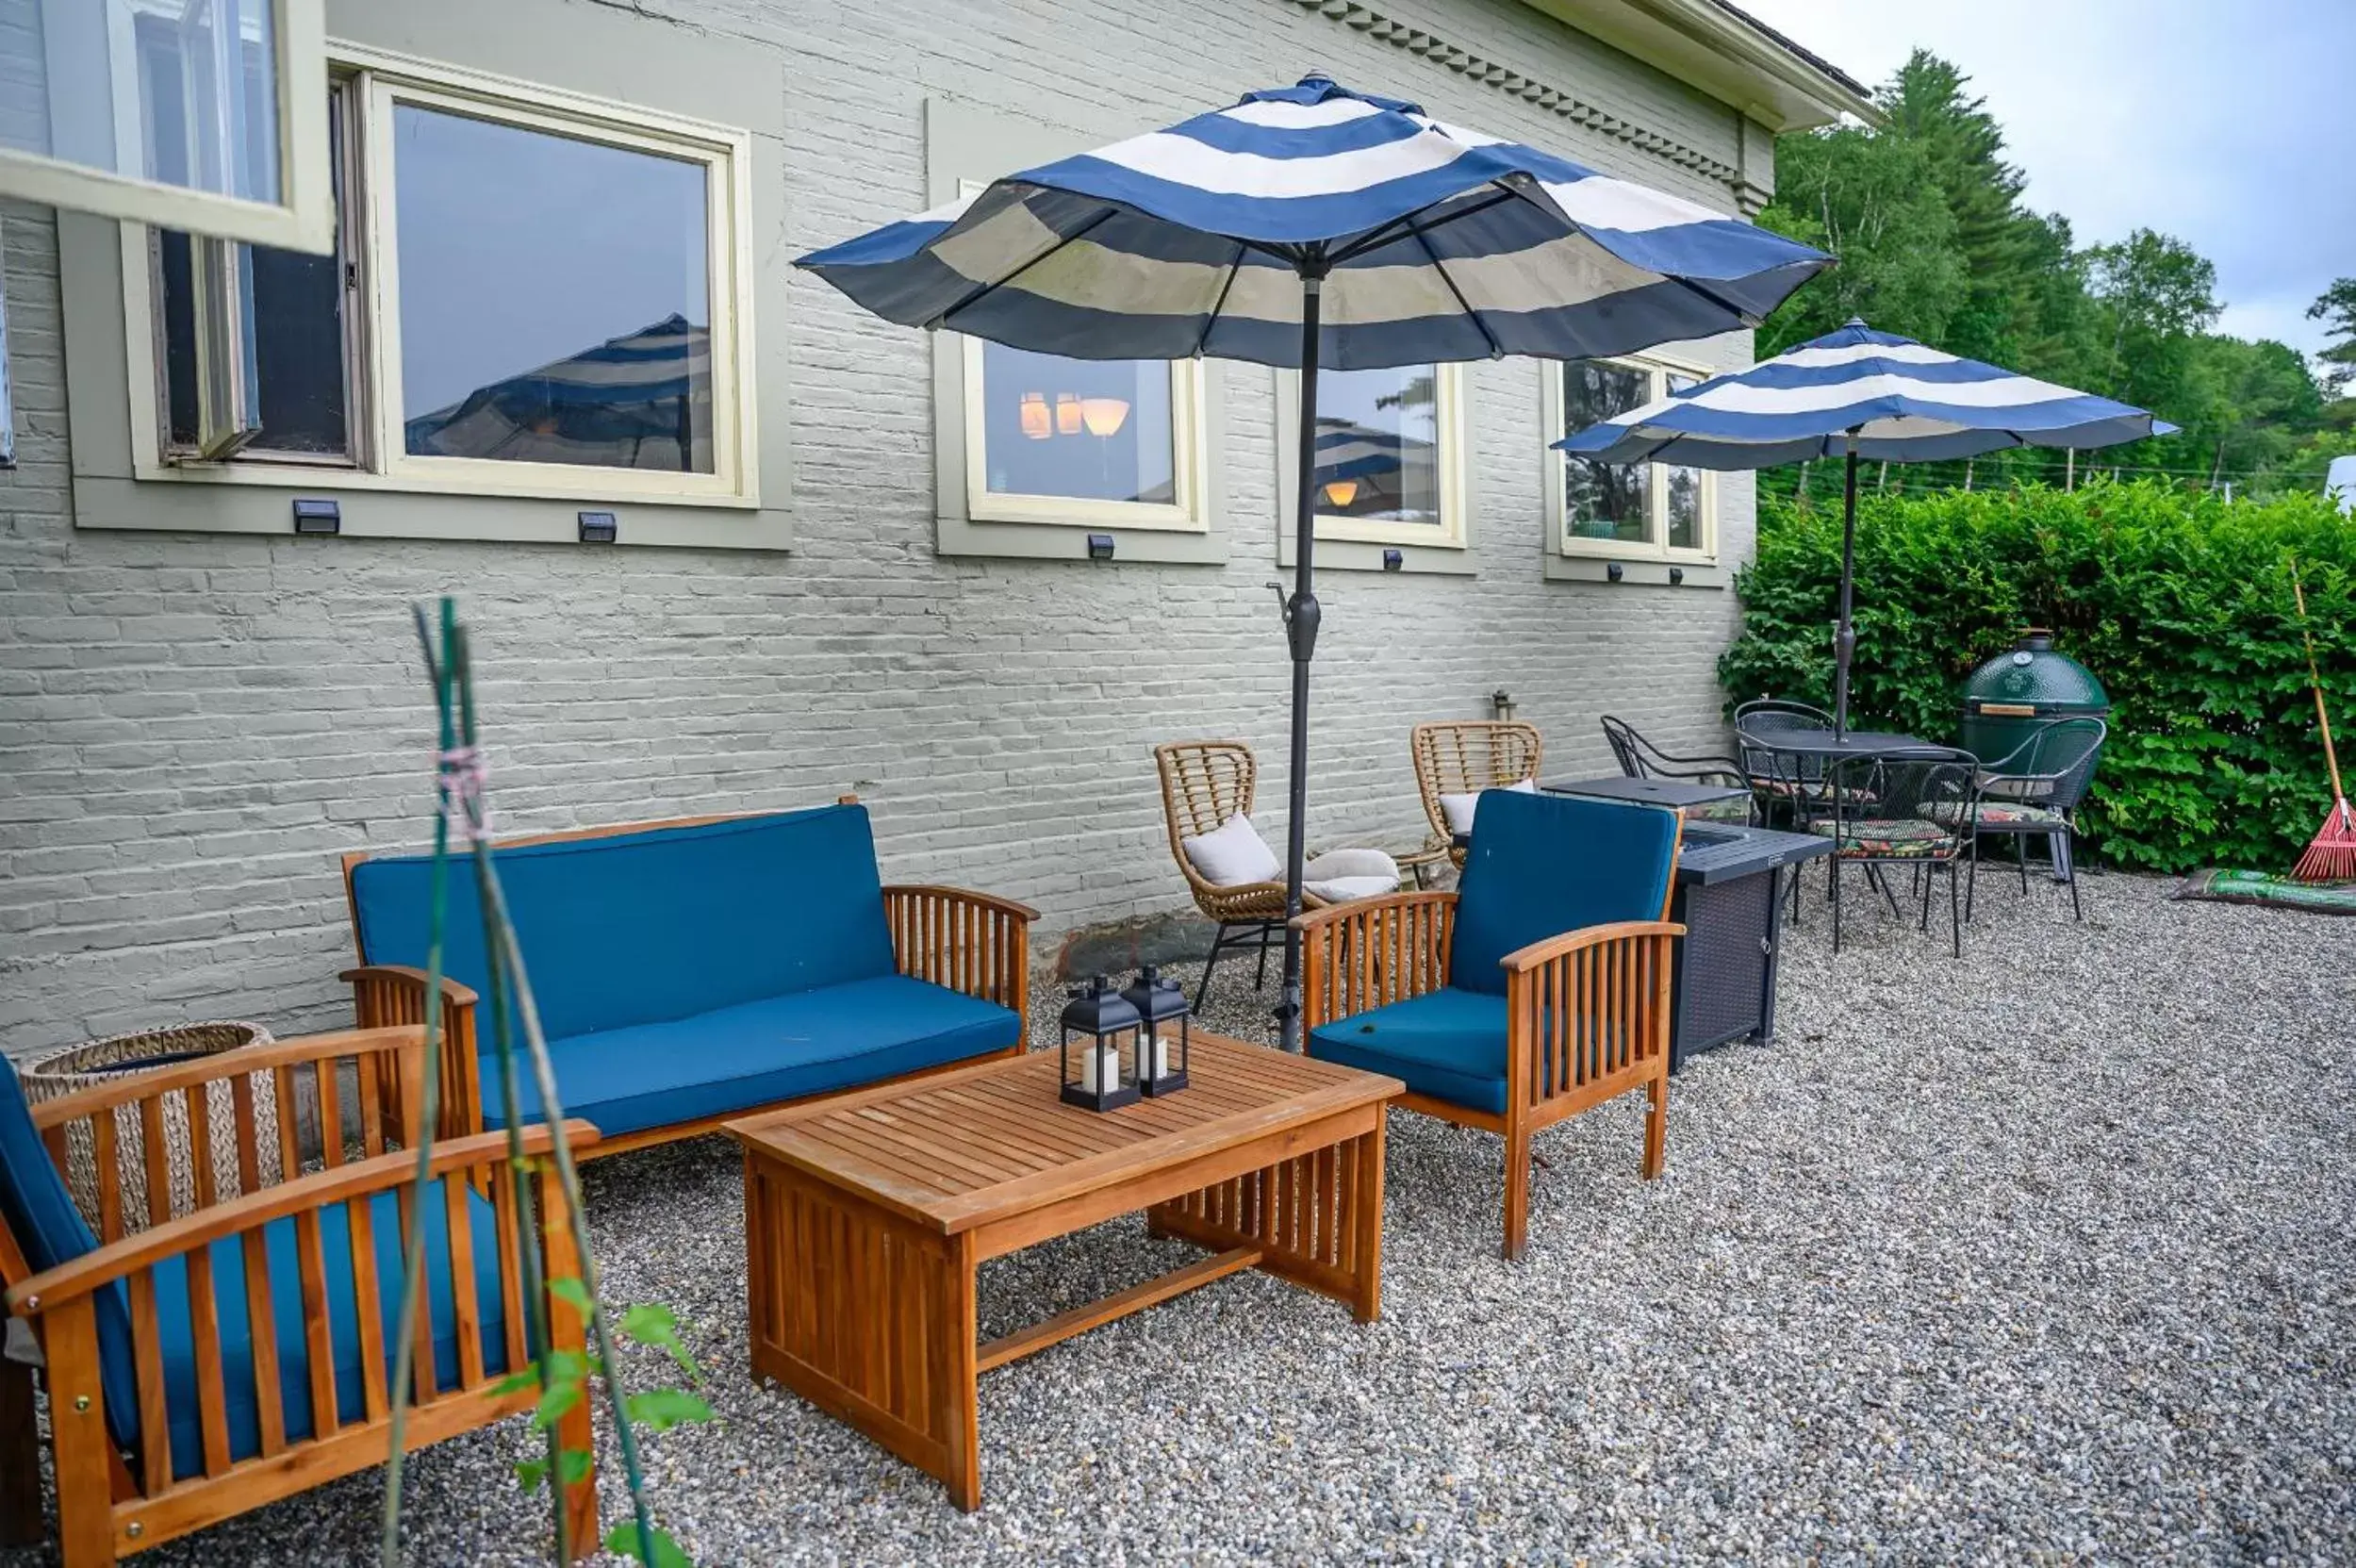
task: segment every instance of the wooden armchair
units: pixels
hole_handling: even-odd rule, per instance
[[[1518,1259],[1526,1246],[1532,1138],[1539,1131],[1626,1092],[1642,1088],[1650,1101],[1639,1176],[1656,1178],[1665,1158],[1672,945],[1685,928],[1665,920],[1681,828],[1677,814],[1652,807],[1542,795],[1495,794],[1482,806],[1460,891],[1404,893],[1303,915],[1306,1049],[1310,1055],[1402,1078],[1409,1089],[1394,1104],[1505,1137],[1504,1254]]]
[[[523,1181],[532,1181],[545,1278],[552,1283],[580,1278],[564,1191],[545,1160],[519,1174],[498,1132],[437,1145],[423,1212],[413,1197],[414,1160],[387,1107],[415,1106],[423,1051],[419,1029],[387,1028],[290,1040],[124,1078],[27,1109],[12,1071],[0,1077],[0,1275],[10,1312],[29,1321],[45,1359],[62,1560],[68,1568],[107,1563],[387,1459],[390,1376],[407,1239],[422,1226],[430,1307],[417,1340],[406,1444],[418,1447],[533,1409],[538,1391],[499,1392],[502,1378],[531,1362],[516,1226]],[[0,1471],[38,1475],[27,1367],[0,1362],[11,1423],[0,1428]],[[175,1213],[165,1107],[185,1109],[191,1202]],[[564,1489],[572,1541],[585,1553],[597,1541],[594,1474]],[[585,1326],[552,1293],[547,1306],[554,1349],[581,1352]],[[95,1168],[96,1230],[74,1207],[65,1173],[75,1161]],[[125,1213],[120,1160],[140,1162],[158,1213]],[[261,1093],[275,1099],[278,1146],[272,1161],[258,1145],[254,1105]],[[240,1195],[218,1193],[212,1149],[234,1145]],[[585,1405],[561,1419],[567,1446],[591,1449]],[[523,1138],[528,1156],[547,1153],[549,1130],[535,1126]],[[595,1128],[576,1121],[566,1130],[576,1149],[595,1142]],[[4,1521],[20,1539],[27,1520]]]
[[[1410,732],[1410,751],[1419,792],[1430,826],[1429,850],[1444,853],[1460,871],[1465,863],[1466,850],[1456,843],[1458,829],[1451,824],[1441,799],[1444,795],[1475,795],[1484,790],[1535,779],[1542,761],[1542,738],[1535,726],[1520,721],[1465,721],[1418,723]]]

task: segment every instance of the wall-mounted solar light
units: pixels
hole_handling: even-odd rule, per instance
[[[616,514],[610,511],[583,510],[577,514],[578,535],[580,542],[612,544],[618,540],[618,521]]]
[[[1115,551],[1113,536],[1108,534],[1089,534],[1086,540],[1087,556],[1093,560],[1110,560],[1113,558]]]
[[[1669,568],[1668,575],[1671,586],[1681,586],[1685,578],[1684,569],[1679,566],[1672,566]]]
[[[1606,576],[1608,581],[1615,583],[1623,581],[1624,574],[1624,569],[1622,563],[1615,561],[1606,564]]]
[[[1404,562],[1404,551],[1394,547],[1388,547],[1382,551],[1382,567],[1385,571],[1403,571]]]
[[[298,535],[313,535],[331,536],[339,534],[340,522],[339,503],[333,500],[315,498],[295,498],[292,503],[293,528]]]

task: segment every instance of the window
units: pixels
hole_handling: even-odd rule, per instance
[[[1203,532],[1200,371],[1194,361],[1083,360],[1033,352],[969,337],[963,338],[966,516],[976,521],[1110,526]],[[982,186],[961,181],[964,194],[977,194]]]
[[[1320,372],[1314,442],[1319,538],[1462,548],[1465,539],[1460,434],[1461,371],[1455,366],[1418,365],[1403,368]]]
[[[737,135],[482,78],[353,55],[341,59],[327,93],[338,227],[336,254],[323,257],[157,234],[148,247],[152,328],[134,319],[132,340],[157,343],[157,470],[275,483],[317,483],[321,466],[343,469],[339,481],[395,488],[588,497],[635,493],[667,500],[750,503],[750,387],[744,345],[746,140]]]
[[[1617,466],[1587,461],[1548,450],[1554,478],[1549,494],[1550,519],[1559,553],[1709,561],[1716,557],[1716,479],[1705,470],[1654,462]],[[1625,413],[1697,383],[1702,373],[1647,359],[1571,360],[1549,369],[1546,422],[1550,440]]]

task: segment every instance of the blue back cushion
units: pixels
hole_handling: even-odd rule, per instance
[[[1492,789],[1482,793],[1460,882],[1452,947],[1449,984],[1473,991],[1503,995],[1508,984],[1499,961],[1524,946],[1574,930],[1625,920],[1660,919],[1674,867],[1680,825],[1676,812],[1659,806]]]
[[[34,1273],[49,1270],[96,1249],[98,1239],[80,1214],[37,1131],[14,1067],[0,1061],[0,1213]],[[94,1306],[100,1342],[101,1374],[107,1416],[119,1442],[134,1442],[137,1428],[136,1376],[124,1288],[117,1282],[95,1292]]]
[[[546,1033],[550,1039],[695,1015],[717,1008],[896,972],[868,817],[862,805],[832,807],[499,850],[495,860]],[[426,966],[431,910],[430,854],[374,858],[354,867],[351,893],[364,963]],[[485,935],[471,864],[453,853],[446,917],[444,971],[488,998]],[[487,1020],[477,1028],[481,1045],[491,1042]]]

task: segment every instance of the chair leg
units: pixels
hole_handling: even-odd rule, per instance
[[[1969,866],[1967,874],[1967,883],[1963,913],[1963,918],[1968,921],[1971,916],[1973,895],[1976,891],[1976,853],[1977,834],[1973,836]]]
[[[1510,1125],[1506,1134],[1503,1255],[1509,1261],[1520,1261],[1525,1248],[1529,1204],[1532,1134],[1525,1129]]]
[[[1215,966],[1223,949],[1227,943],[1228,926],[1223,921],[1216,929],[1212,947],[1206,959],[1203,973],[1199,982],[1194,1007],[1196,1015],[1202,1012]]]
[[[1918,866],[1915,869],[1916,880],[1919,882],[1920,906],[1918,928],[1919,933],[1926,933],[1929,909],[1936,880],[1936,867],[1928,867],[1928,879],[1925,880],[1926,867]]]
[[[1957,906],[1954,868],[1952,859],[1947,866],[1951,910],[1951,933],[1954,958],[1962,957],[1960,935],[1962,925],[1962,916]],[[1926,887],[1925,900],[1927,909],[1928,892]]]
[[[1656,1180],[1662,1174],[1665,1161],[1669,1081],[1665,1067],[1647,1085],[1649,1102],[1646,1122],[1643,1155],[1639,1173],[1642,1180]]]
[[[2076,857],[2073,834],[2070,839],[2065,840],[2069,846],[2066,856],[2068,863],[2068,873],[2067,881],[2071,897],[2074,920],[2083,923],[2083,913],[2076,876]]]
[[[2016,859],[2019,879],[2020,893],[2024,898],[2028,890],[2026,846],[2028,835],[2015,833],[2012,836],[2016,847]]]
[[[1828,857],[1829,874],[1834,933],[1834,951],[1836,956],[1839,953],[1841,945],[1841,907],[1839,894],[1839,880],[1837,875],[1839,857],[1837,851],[1833,856]]]
[[[1276,933],[1276,928],[1264,925],[1261,930],[1255,981],[1255,991],[1265,990],[1266,975],[1269,949]]]

